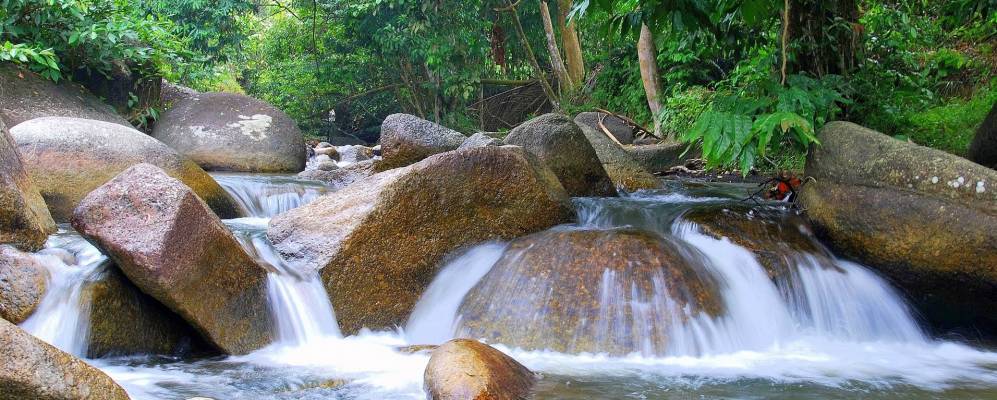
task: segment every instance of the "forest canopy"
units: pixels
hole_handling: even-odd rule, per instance
[[[367,139],[376,137],[380,121],[391,112],[406,112],[470,133],[486,129],[503,131],[518,123],[485,116],[488,100],[510,91],[539,99],[513,107],[525,117],[553,109],[567,113],[604,109],[631,118],[656,136],[700,147],[709,167],[742,170],[801,169],[805,149],[816,141],[815,132],[832,119],[851,120],[902,139],[963,155],[974,130],[997,98],[997,54],[997,1],[987,0],[784,0],[574,0],[450,0],[0,0],[0,61],[19,63],[53,80],[78,79],[81,73],[110,75],[123,66],[147,79],[165,79],[201,90],[244,92],[268,101],[292,116],[308,136],[325,137],[332,131]],[[156,104],[134,114],[155,119]]]

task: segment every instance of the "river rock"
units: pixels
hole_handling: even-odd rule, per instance
[[[418,299],[435,275],[444,256],[458,248],[491,239],[513,238],[567,221],[572,215],[567,195],[550,170],[521,148],[508,146],[478,148],[439,154],[412,165],[373,175],[332,194],[326,195],[307,205],[274,217],[267,234],[287,261],[320,270],[344,334],[354,334],[363,326],[373,329],[391,328],[404,322]]]
[[[21,124],[11,130],[26,169],[45,200],[54,219],[58,222],[67,222],[71,217],[76,206],[83,197],[129,167],[139,163],[149,163],[160,167],[171,176],[184,182],[222,218],[234,218],[241,215],[241,210],[235,202],[214,179],[193,162],[184,158],[162,143],[136,130],[105,122],[72,118],[47,117],[29,121]]]
[[[45,294],[47,286],[48,273],[44,266],[27,253],[23,253],[9,246],[0,246],[0,318],[16,324],[22,323],[31,315],[41,302]]]
[[[194,97],[178,100],[156,123],[152,136],[168,145],[209,171],[268,172],[299,172],[304,169],[306,158],[303,136],[294,121],[283,112],[264,102],[244,95],[231,93],[203,93]]]
[[[631,192],[646,189],[656,189],[662,186],[661,181],[648,171],[629,154],[626,150],[606,136],[603,132],[595,130],[584,124],[578,123],[581,130],[595,151],[606,172],[616,187]]]
[[[320,162],[316,167],[317,170],[324,171],[333,171],[339,169],[339,167],[335,162],[329,161],[323,161],[325,162]]]
[[[500,140],[489,136],[482,132],[478,132],[464,140],[464,142],[457,148],[460,150],[471,148],[491,146],[502,146],[503,142]]]
[[[599,124],[601,122],[613,137],[622,145],[633,144],[635,136],[634,133],[634,128],[618,117],[601,112],[584,112],[578,114],[573,121],[581,127],[588,127],[606,136]]]
[[[458,336],[476,338],[529,350],[549,350],[568,353],[590,352],[623,355],[638,352],[647,356],[660,356],[666,354],[674,321],[702,314],[713,316],[721,314],[722,304],[716,282],[683,256],[692,250],[673,239],[638,230],[617,230],[554,230],[539,233],[515,240],[489,272],[465,297],[458,311]],[[638,313],[631,307],[633,301],[650,304]]]
[[[244,354],[270,344],[272,336],[266,290],[266,270],[255,262],[243,249],[235,237],[193,192],[179,181],[168,176],[161,169],[149,164],[137,164],[88,195],[80,204],[72,220],[73,227],[88,240],[104,251],[136,286],[184,318],[206,338],[223,351],[230,354]]]
[[[105,121],[131,128],[131,124],[124,118],[116,113],[113,108],[103,102],[80,85],[64,80],[58,84],[39,75],[8,62],[2,62],[0,66],[0,118],[10,129],[23,122],[38,118],[54,116],[61,117],[69,117]]]
[[[800,200],[818,231],[838,252],[867,264],[885,274],[906,293],[935,326],[943,329],[966,328],[992,335],[997,331],[997,315],[990,310],[997,309],[997,228],[997,171],[944,152],[901,141],[851,123],[834,121],[823,128],[818,137],[822,145],[813,150],[807,159],[806,174],[815,180],[804,186]]]
[[[367,160],[345,166],[334,170],[326,171],[316,169],[304,171],[298,174],[299,178],[320,181],[326,183],[329,188],[333,190],[338,190],[350,185],[360,180],[368,177],[376,173],[377,160]]]
[[[991,168],[992,169],[997,169],[997,103],[995,103],[976,133],[969,149],[968,158],[974,162]]]
[[[314,154],[320,156],[324,155],[334,160],[338,160],[340,157],[336,147],[324,147],[320,148],[316,147],[314,150]]]
[[[374,153],[373,149],[365,146],[357,145],[347,145],[345,146],[340,146],[335,149],[338,151],[340,161],[350,163],[355,163],[368,160],[374,157]]]
[[[125,277],[117,267],[111,266],[102,277],[85,288],[85,294],[90,300],[90,326],[88,352],[87,356],[91,358],[152,354],[165,355],[181,355],[200,341],[196,332],[180,317],[141,291]]]
[[[424,387],[428,400],[519,400],[528,398],[531,390],[537,380],[537,376],[523,365],[498,350],[474,340],[457,339],[449,341],[433,350],[424,374]]]
[[[129,400],[126,392],[104,373],[82,361],[34,337],[6,320],[0,319],[0,370],[0,399],[87,400]]]
[[[10,243],[22,249],[32,251],[40,249],[44,244],[49,234],[56,231],[56,226],[44,200],[25,169],[13,138],[0,119],[0,243]]]
[[[541,159],[556,175],[570,196],[576,197],[603,196],[613,196],[617,194],[613,184],[592,146],[578,126],[564,115],[556,114],[547,114],[526,122],[512,130],[505,139],[506,144],[521,146]]]
[[[378,167],[381,171],[410,165],[432,155],[456,149],[463,143],[466,137],[458,132],[412,115],[404,114],[392,114],[387,117],[382,124],[380,142],[383,154],[383,162]]]
[[[700,155],[698,149],[691,149],[683,156],[687,149],[688,145],[680,143],[663,143],[659,144],[628,146],[625,148],[637,162],[645,168],[649,172],[657,174],[666,173],[673,167],[685,164],[687,160],[697,157]]]

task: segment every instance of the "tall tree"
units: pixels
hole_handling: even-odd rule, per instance
[[[558,0],[558,24],[562,39],[563,48],[565,56],[564,57],[568,74],[572,82],[575,87],[581,87],[586,77],[586,73],[581,45],[578,34],[575,19],[569,18],[569,14],[573,6],[573,0]]]
[[[540,0],[539,5],[545,34],[546,42],[552,68],[558,81],[562,97],[568,93],[573,92],[575,87],[574,82],[569,75],[564,62],[561,56],[548,5],[546,1]]]
[[[662,107],[660,98],[661,82],[656,60],[657,52],[653,36],[650,29],[646,24],[642,24],[637,47],[641,76],[648,104],[654,123],[654,135],[660,137],[661,130],[660,117]]]

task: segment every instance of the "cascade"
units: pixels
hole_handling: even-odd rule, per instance
[[[274,175],[213,174],[213,178],[237,201],[250,217],[261,218],[269,218],[311,202],[326,192],[326,188],[318,183],[299,180],[289,177]]]

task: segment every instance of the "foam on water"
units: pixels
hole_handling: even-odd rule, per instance
[[[215,174],[211,174],[214,179],[226,190],[251,217],[269,218],[311,202],[326,192],[325,187],[316,183],[294,179],[290,177],[275,175],[216,174]]]

